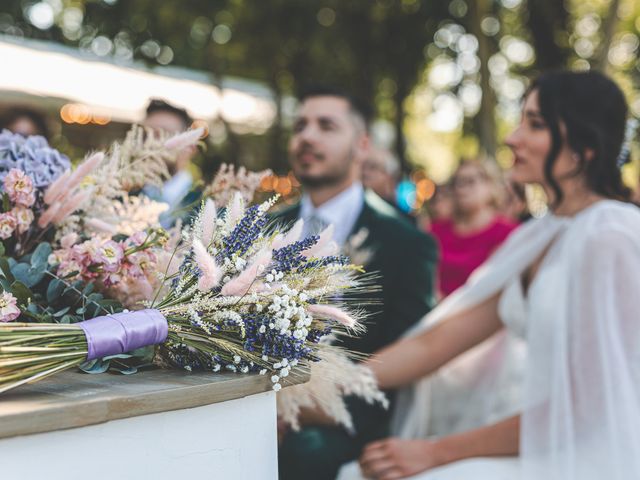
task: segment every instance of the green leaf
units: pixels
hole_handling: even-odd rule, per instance
[[[59,323],[66,324],[77,323],[75,322],[75,318],[73,315],[67,314],[60,319]]]
[[[33,294],[29,288],[25,285],[18,281],[16,281],[11,284],[10,289],[11,293],[15,296],[19,304],[23,305],[27,305],[31,302],[28,301],[33,297]]]
[[[108,360],[100,359],[95,359],[84,363],[79,366],[80,369],[86,373],[94,374],[103,373],[107,371],[109,367],[110,363]]]
[[[64,315],[70,310],[70,307],[66,307],[61,310],[52,314],[56,318],[62,317]]]
[[[8,194],[5,192],[2,197],[2,204],[3,212],[7,212],[10,210],[11,210],[10,200]]]
[[[39,283],[43,278],[45,274],[46,265],[40,265],[34,266],[24,263],[18,263],[12,268],[12,272],[16,279],[29,287],[32,287]]]
[[[2,242],[0,242],[0,256],[1,256],[5,255],[6,249],[5,251],[4,243]]]
[[[48,259],[52,251],[52,249],[49,243],[44,242],[40,243],[31,256],[31,265],[35,267],[46,266],[48,265]]]
[[[47,288],[46,297],[48,302],[51,303],[55,301],[61,297],[64,291],[65,287],[64,282],[57,279],[53,279],[49,284]]]
[[[126,375],[136,374],[138,372],[138,368],[134,366],[123,366],[113,365],[112,367],[111,365],[111,370],[115,371],[121,374]]]
[[[15,278],[12,273],[10,265],[6,257],[0,257],[0,271],[1,269],[3,276],[10,282],[14,282]]]
[[[82,291],[85,296],[89,295],[93,290],[94,288],[94,283],[90,282],[89,284],[88,282]]]

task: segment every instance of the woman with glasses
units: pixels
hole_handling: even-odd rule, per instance
[[[488,164],[477,161],[463,161],[451,179],[454,209],[452,218],[433,222],[431,232],[440,243],[441,259],[438,270],[439,284],[439,292],[443,298],[447,296],[465,283],[470,274],[487,259],[490,255],[518,225],[499,213],[505,190],[499,176]]]

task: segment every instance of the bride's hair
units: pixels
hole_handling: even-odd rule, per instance
[[[561,122],[566,128],[566,140],[571,149],[579,156],[579,165],[575,172],[576,175],[584,173],[589,187],[595,192],[606,197],[621,200],[627,200],[630,194],[629,189],[624,186],[617,160],[622,148],[628,109],[624,95],[616,83],[604,75],[594,71],[582,72],[561,71],[542,74],[529,87],[526,95],[535,90],[538,94],[540,112],[550,130],[552,138],[552,146],[545,164],[545,178],[556,195],[556,204],[561,201],[563,194],[557,181],[553,178],[552,170],[563,144],[563,139],[560,127]],[[588,160],[586,153],[588,149],[594,153]]]

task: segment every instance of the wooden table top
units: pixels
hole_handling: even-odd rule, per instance
[[[128,375],[104,373],[100,374],[86,374],[79,371],[70,371],[61,373],[30,385],[26,385],[0,395],[0,438],[51,431],[96,424],[108,421],[159,412],[189,408],[227,401],[272,390],[270,375],[198,372],[190,373],[184,371],[155,369]],[[288,384],[303,383],[308,377],[300,376],[297,381],[290,377]]]

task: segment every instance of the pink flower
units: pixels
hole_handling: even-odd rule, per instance
[[[99,247],[94,258],[95,263],[101,264],[104,271],[106,272],[115,273],[120,269],[122,261],[124,257],[124,251],[122,246],[118,243],[109,239]]]
[[[12,168],[4,180],[4,188],[12,202],[19,206],[28,207],[32,206],[35,201],[35,195],[32,179],[19,169]]]
[[[73,232],[72,232],[65,235],[60,239],[60,243],[61,245],[64,249],[68,249],[70,248],[78,241],[79,237],[77,233]]]
[[[21,312],[17,305],[17,300],[11,293],[7,292],[3,292],[0,296],[0,322],[9,322],[14,320],[18,318]]]
[[[10,213],[2,213],[0,216],[0,239],[6,239],[12,236],[17,226],[17,221],[15,217]]]
[[[200,291],[206,292],[219,285],[223,272],[221,268],[217,265],[215,260],[207,251],[200,241],[196,239],[193,243],[193,249],[196,262],[201,272],[201,276],[198,280],[198,287]]]
[[[204,133],[204,128],[200,127],[195,129],[186,131],[182,133],[176,135],[170,138],[166,141],[164,145],[166,149],[173,150],[182,150],[188,147],[196,145]]]
[[[127,241],[128,246],[138,246],[142,245],[147,238],[147,233],[143,231],[140,231],[136,232],[132,235],[128,237],[126,241]]]
[[[126,258],[127,262],[124,266],[130,276],[137,278],[145,276],[146,271],[156,265],[156,259],[152,252],[143,251],[128,255]]]
[[[12,209],[11,213],[17,221],[17,231],[19,234],[23,233],[28,230],[34,220],[34,216],[33,211],[29,208],[17,206]]]
[[[357,325],[357,321],[353,317],[343,310],[335,306],[320,304],[312,304],[308,306],[308,311],[313,314],[324,317],[327,317],[336,321],[348,327],[352,328]]]
[[[255,255],[249,265],[244,271],[224,285],[221,291],[222,295],[233,296],[241,296],[247,293],[258,276],[263,273],[267,265],[272,261],[272,251],[264,248]]]

